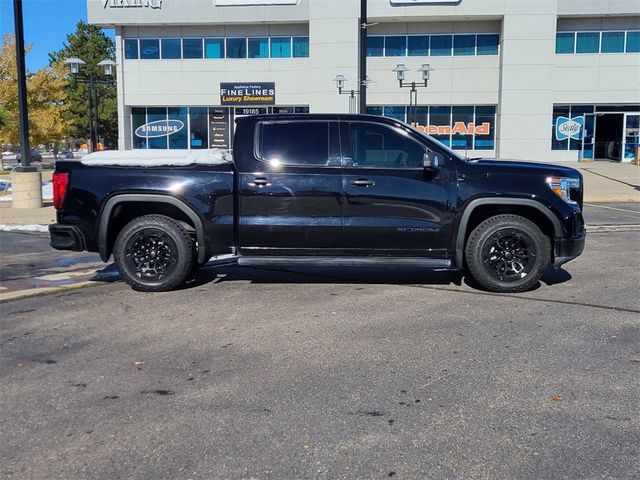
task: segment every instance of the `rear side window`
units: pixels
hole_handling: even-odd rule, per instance
[[[258,154],[259,158],[273,166],[284,165],[315,166],[325,166],[330,165],[329,158],[329,122],[322,122],[288,122],[260,123],[258,129]]]

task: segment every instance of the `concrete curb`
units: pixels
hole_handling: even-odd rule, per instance
[[[77,283],[68,285],[52,287],[46,287],[35,289],[21,290],[10,292],[0,294],[0,305],[10,301],[58,293],[96,286],[105,284],[105,282],[91,281],[84,281]]]

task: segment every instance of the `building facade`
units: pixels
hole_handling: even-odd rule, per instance
[[[640,3],[634,0],[369,0],[367,32],[367,112],[408,121],[465,155],[549,161],[576,161],[584,157],[630,161],[637,149],[640,120]],[[88,0],[89,23],[116,29],[120,148],[232,148],[234,118],[257,113],[349,112],[355,104],[347,93],[357,90],[360,0]],[[427,88],[418,88],[417,102],[410,107],[410,89],[400,88],[394,68],[403,64],[407,81],[423,85],[419,68],[428,64],[432,69]],[[335,79],[340,74],[347,79],[342,95],[338,95]]]

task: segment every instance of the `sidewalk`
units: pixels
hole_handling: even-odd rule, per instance
[[[584,199],[586,203],[609,202],[640,202],[640,167],[633,164],[622,164],[615,162],[590,162],[588,163],[568,163],[562,164],[580,170],[584,177],[585,185],[585,194]],[[53,207],[49,206],[38,209],[14,209],[10,207],[11,202],[0,202],[0,225],[26,225],[37,224],[44,225],[55,222],[56,215]]]

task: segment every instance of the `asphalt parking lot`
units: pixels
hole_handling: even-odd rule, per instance
[[[585,254],[559,271],[548,270],[539,289],[524,294],[498,295],[477,290],[456,275],[409,270],[207,268],[184,290],[159,294],[137,294],[120,282],[1,304],[0,343],[2,402],[0,455],[2,478],[31,479],[56,478],[260,478],[493,478],[516,479],[637,478],[640,467],[640,324],[638,230],[619,228],[590,233]],[[626,207],[606,214],[594,210],[589,223],[628,225],[639,218]],[[15,278],[26,273],[14,267]]]

